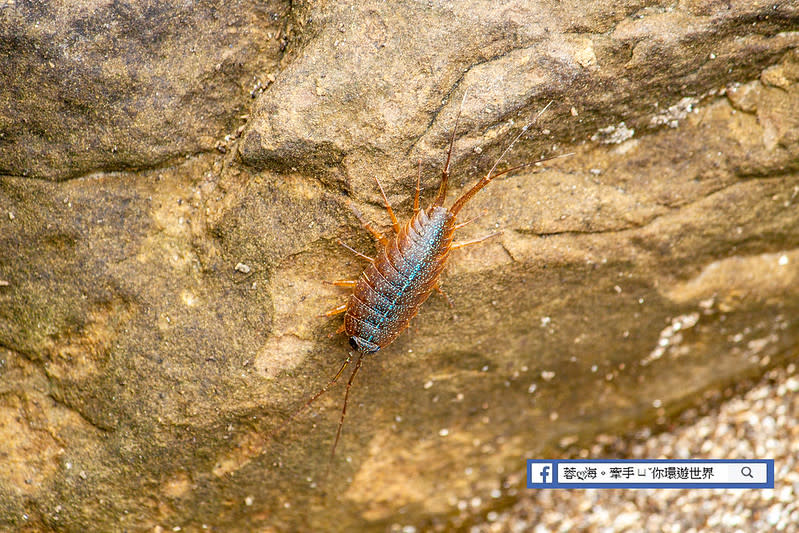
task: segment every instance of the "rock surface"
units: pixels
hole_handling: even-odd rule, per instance
[[[140,2],[86,1],[12,2],[0,2],[0,70],[4,82],[0,100],[0,174],[59,180],[105,170],[146,169],[180,157],[210,150],[218,140],[241,122],[240,115],[248,113],[253,100],[269,82],[269,75],[277,70],[290,28],[287,3],[278,0],[221,2],[217,0]]]
[[[492,492],[524,470],[524,458],[562,454],[600,434],[620,434],[644,425],[666,425],[704,395],[796,358],[799,337],[799,9],[792,2],[703,1],[667,3],[622,0],[392,5],[365,3],[159,3],[156,9],[118,2],[23,4],[0,6],[4,84],[0,91],[0,453],[0,522],[4,528],[119,530],[383,530],[399,524],[422,528],[451,526],[461,500],[490,510]],[[373,245],[347,206],[348,198],[372,219],[388,224],[372,176],[378,176],[402,219],[408,218],[417,164],[421,159],[424,202],[430,202],[460,103],[451,200],[489,168],[521,128],[546,108],[509,155],[509,165],[567,153],[572,155],[494,182],[467,207],[464,217],[487,213],[462,232],[464,239],[503,229],[501,237],[454,253],[443,282],[456,307],[433,295],[408,333],[367,361],[353,388],[344,433],[335,459],[328,459],[344,392],[336,388],[284,428],[285,419],[333,376],[348,352],[345,338],[331,335],[340,322],[317,317],[341,302],[345,293],[321,281],[357,276],[364,264],[336,244],[338,238],[367,253]]]

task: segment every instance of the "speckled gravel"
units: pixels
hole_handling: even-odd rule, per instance
[[[512,507],[502,512],[491,511],[482,517],[482,522],[469,528],[472,533],[503,532],[565,532],[569,531],[608,532],[644,531],[661,532],[799,532],[799,378],[796,374],[796,365],[792,364],[786,368],[771,370],[758,385],[743,395],[727,401],[715,412],[676,429],[629,444],[623,444],[613,456],[635,458],[679,458],[736,459],[775,458],[775,488],[763,490],[745,489],[689,489],[531,490],[523,493]]]

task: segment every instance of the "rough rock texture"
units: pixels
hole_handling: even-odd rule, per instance
[[[5,528],[92,530],[342,530],[448,526],[464,499],[490,510],[494,490],[523,471],[525,457],[555,455],[605,434],[623,433],[651,423],[666,425],[709,393],[797,357],[799,336],[799,8],[792,1],[609,2],[327,3],[162,3],[0,3],[2,85],[0,92],[0,413],[0,524]],[[368,253],[372,244],[346,206],[348,197],[371,218],[387,223],[372,177],[379,176],[399,214],[408,217],[417,162],[422,160],[424,199],[430,201],[460,102],[452,198],[486,171],[523,125],[552,102],[512,152],[508,165],[566,153],[574,154],[489,185],[465,210],[464,217],[487,213],[463,232],[463,239],[503,228],[500,238],[454,253],[443,283],[456,309],[434,294],[409,332],[367,361],[354,387],[337,458],[328,460],[343,393],[337,388],[286,427],[282,423],[335,373],[348,350],[344,337],[329,338],[340,322],[317,317],[343,300],[343,292],[321,281],[357,276],[364,264],[336,244],[338,238]]]
[[[240,0],[224,2],[218,0],[138,2],[87,1],[9,1],[0,2],[0,69],[4,86],[0,95],[0,170],[2,174],[52,179],[74,178],[94,171],[152,167],[167,160],[211,149],[216,141],[241,121],[240,115],[249,111],[251,104],[244,94],[255,96],[269,83],[268,75],[275,72],[286,42],[288,2]]]

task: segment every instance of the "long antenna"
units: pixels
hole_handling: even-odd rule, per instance
[[[458,111],[456,115],[455,124],[452,131],[446,162],[442,172],[442,179],[438,193],[432,205],[440,206],[444,204],[447,190],[447,184],[450,172],[450,162],[460,116],[468,91],[468,87],[464,92]]]
[[[538,112],[531,122],[524,126],[521,131],[504,151],[491,168],[487,175],[480,180],[468,191],[461,196],[453,205],[449,211],[453,214],[457,214],[460,210],[471,198],[475,194],[498,176],[502,175],[514,170],[540,162],[545,160],[537,161],[509,169],[495,175],[493,174],[499,164],[516,143],[551,105],[554,101],[550,101],[542,110]]]

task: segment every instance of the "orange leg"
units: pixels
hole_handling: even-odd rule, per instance
[[[329,285],[338,286],[349,288],[354,288],[357,284],[357,280],[336,280],[334,281],[324,281],[324,283]]]
[[[457,242],[452,244],[451,249],[456,249],[480,243],[486,240],[499,235],[503,232],[496,232],[480,238],[468,241],[461,242]]]
[[[444,297],[451,308],[454,308],[454,305],[452,301],[449,297],[443,290],[438,283],[434,286],[434,288],[438,293]]]
[[[328,317],[333,316],[346,312],[347,308],[347,304],[345,303],[333,309],[328,311],[321,315],[319,316],[322,317]]]
[[[468,225],[482,217],[486,215],[487,213],[488,212],[484,212],[479,215],[468,220],[462,223],[456,224],[453,229],[453,230],[457,230],[462,228]]]
[[[337,330],[333,333],[328,334],[328,338],[332,338],[336,335],[341,333],[345,331],[345,325],[342,321],[342,323]]]
[[[339,239],[339,240],[336,241],[342,246],[355,254],[360,257],[367,260],[367,261],[374,262],[374,259],[361,253],[354,249],[349,246]]]
[[[391,219],[393,228],[396,234],[398,234],[400,230],[400,225],[390,204],[389,203],[383,188],[379,181],[376,175],[374,178],[380,190],[382,197],[384,201],[384,205],[388,212]]]
[[[358,209],[350,202],[347,203],[349,207],[361,224],[373,237],[373,238],[384,246],[388,244],[388,239],[373,226],[372,222],[368,221]]]

